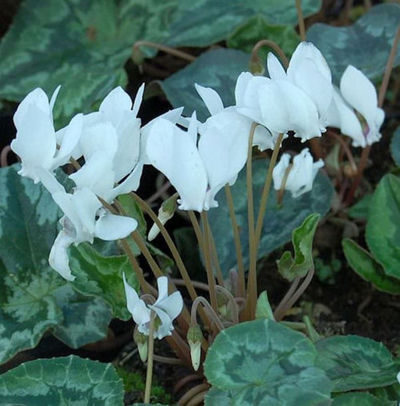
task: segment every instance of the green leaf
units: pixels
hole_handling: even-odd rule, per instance
[[[47,359],[40,359],[25,363],[3,374],[0,381],[0,404],[17,404],[23,406],[36,406],[49,405],[53,406],[76,405],[105,406],[114,406],[123,405],[123,398],[124,394],[122,380],[118,377],[112,364],[105,364],[71,355],[67,357]]]
[[[123,283],[122,274],[125,273],[128,283],[137,290],[140,287],[126,255],[107,257],[102,256],[92,247],[88,243],[84,243],[70,249],[70,266],[73,274],[76,278],[73,283],[74,289],[83,294],[101,297],[105,302],[109,304],[112,310],[113,316],[127,321],[131,316],[126,307],[125,293]]]
[[[386,406],[390,406],[387,402],[383,403],[380,399],[370,394],[366,393],[350,393],[346,394],[343,394],[335,398],[331,406]],[[391,406],[395,406],[395,404],[391,405]]]
[[[343,250],[348,263],[353,270],[363,279],[373,284],[378,290],[392,294],[400,294],[400,282],[398,279],[392,278],[386,275],[382,267],[372,256],[369,252],[360,247],[357,243],[350,239],[344,239],[342,242]]]
[[[263,318],[272,319],[270,320],[275,320],[271,306],[269,302],[267,291],[263,291],[259,296],[257,301],[256,308],[256,314],[255,312],[256,319]]]
[[[373,388],[390,385],[396,382],[396,376],[398,369],[389,350],[382,344],[370,339],[353,335],[347,336],[335,336],[324,339],[316,343],[318,354],[317,365],[321,368],[325,370],[328,376],[334,383],[334,392],[338,392]]]
[[[331,25],[318,23],[311,26],[307,33],[307,40],[313,42],[319,49],[325,57],[331,69],[333,76],[337,83],[346,67],[351,64],[360,69],[370,78],[375,78],[383,74],[390,51],[400,19],[400,9],[399,5],[393,4],[382,4],[373,7],[353,25],[344,27],[335,27]],[[400,45],[395,61],[395,65],[400,64]]]
[[[286,55],[291,55],[300,41],[300,39],[292,25],[274,25],[267,21],[264,17],[257,15],[249,19],[235,30],[227,40],[228,47],[232,48],[239,49],[245,52],[250,53],[257,42],[263,39],[272,40],[280,46]],[[267,52],[273,51],[267,47],[263,47],[260,51],[259,54],[262,60],[266,60]]]
[[[205,374],[209,382],[218,389],[229,392],[235,400],[228,404],[243,405],[296,406],[329,405],[331,384],[321,369],[315,367],[316,350],[311,342],[302,334],[294,331],[270,320],[262,319],[243,323],[222,331],[217,337],[208,351],[205,363]],[[207,404],[218,404],[208,402]]]
[[[53,333],[57,338],[72,348],[79,348],[84,345],[98,341],[107,336],[108,331],[108,327],[112,318],[112,313],[110,308],[101,297],[86,296],[74,291],[70,284],[59,287],[55,292],[54,291],[57,304],[61,309],[63,313],[63,323],[58,325],[54,328]]]
[[[125,215],[132,217],[138,221],[138,225],[137,230],[142,236],[146,236],[147,230],[147,225],[144,216],[143,212],[138,204],[132,195],[128,193],[128,194],[119,195],[117,199],[121,205],[125,212]]]
[[[366,194],[355,204],[349,208],[348,213],[349,216],[355,219],[366,219],[368,214],[369,207],[371,203],[372,198],[372,194]]]
[[[0,297],[0,363],[5,362],[20,351],[35,347],[45,332],[53,328],[59,338],[71,346],[87,344],[92,340],[97,341],[105,336],[110,318],[104,304],[81,295],[74,294],[70,285],[48,266],[48,256],[57,232],[58,208],[47,191],[29,179],[20,177],[17,173],[20,165],[14,165],[0,170],[0,289],[2,293]],[[81,319],[73,321],[69,313],[69,306],[77,306],[83,311]],[[95,313],[106,318],[97,320],[89,316]],[[80,328],[80,338],[76,333]]]
[[[198,0],[194,2],[190,0],[181,0],[174,20],[170,28],[170,33],[167,42],[169,45],[180,46],[207,46],[225,39],[239,26],[243,24],[246,20],[256,15],[263,16],[270,24],[284,24],[297,25],[297,14],[295,3],[291,0],[270,0],[266,4],[264,0],[254,0],[250,2],[239,0]],[[303,14],[306,16],[316,13],[321,6],[321,2],[314,0],[302,0],[302,6]]]
[[[392,157],[395,163],[399,168],[400,166],[400,127],[398,127],[394,133],[391,142],[390,146]]]
[[[276,202],[276,192],[272,189],[265,217],[258,254],[258,258],[264,257],[290,240],[292,230],[300,225],[309,214],[316,213],[323,215],[328,211],[333,193],[333,189],[330,181],[324,174],[319,173],[315,180],[311,191],[295,199],[289,193],[285,193],[282,206]],[[209,218],[223,272],[227,274],[232,267],[236,267],[236,257],[230,215],[223,190],[217,196],[219,207],[209,211]],[[246,172],[244,168],[240,173],[236,182],[232,187],[232,192],[242,247],[244,264],[247,268],[249,262],[248,255],[249,248],[248,233],[247,210]],[[253,160],[253,188],[255,208],[255,213],[258,214],[259,203],[268,167],[268,160]]]
[[[175,107],[185,106],[184,113],[189,116],[195,110],[200,121],[205,119],[210,115],[202,100],[195,90],[194,83],[215,89],[221,97],[225,106],[232,105],[235,103],[234,94],[235,85],[237,78],[241,72],[248,70],[249,55],[237,50],[221,48],[223,49],[213,49],[202,54],[192,63],[183,69],[161,82],[161,86],[171,104]]]
[[[205,397],[205,406],[230,406],[234,405],[234,401],[235,401],[234,395],[233,395],[227,391],[224,391],[219,389],[215,387],[211,387],[207,393]]]
[[[289,251],[285,251],[277,262],[279,273],[288,280],[291,281],[297,277],[304,277],[314,266],[312,252],[312,246],[315,232],[320,218],[320,214],[310,214],[304,221],[301,226],[293,230],[292,235],[292,242],[294,250],[294,259]]]
[[[367,244],[374,257],[384,268],[385,273],[389,276],[400,279],[400,178],[388,173],[379,183],[373,195],[369,210],[366,231],[366,238]]]
[[[55,117],[64,119],[81,110],[85,112],[90,111],[93,103],[103,98],[114,86],[127,84],[127,78],[123,67],[131,53],[132,45],[138,40],[161,41],[168,33],[167,29],[176,7],[176,0],[127,0],[122,3],[115,0],[100,0],[95,2],[88,0],[57,0],[47,1],[25,0],[21,5],[12,25],[0,44],[0,93],[5,100],[19,101],[35,87],[42,87],[50,95],[59,84],[63,86],[55,107]]]

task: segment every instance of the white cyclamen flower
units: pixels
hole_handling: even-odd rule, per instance
[[[293,130],[296,136],[301,138],[303,142],[309,139],[317,136],[321,136],[321,130],[317,108],[312,99],[299,87],[295,85],[285,78],[274,80],[266,77],[254,76],[248,72],[242,72],[238,78],[236,85],[235,92],[237,111],[264,126],[275,136],[280,133],[285,134]]]
[[[140,129],[141,121],[137,117],[143,94],[144,86],[142,85],[138,92],[133,105],[129,96],[121,87],[117,87],[108,94],[101,104],[99,111],[84,116],[84,124],[78,146],[74,149],[74,159],[84,156],[85,164],[79,170],[70,176],[79,188],[86,187],[110,203],[118,195],[132,191],[138,188],[143,166],[140,157]],[[117,185],[122,179],[122,183]]]
[[[274,54],[268,53],[267,64],[268,72],[271,79],[276,80],[287,80],[304,91],[317,107],[320,129],[323,133],[327,124],[327,112],[332,99],[332,78],[330,69],[325,59],[319,50],[310,42],[301,42],[297,47],[292,56],[286,72]]]
[[[156,313],[154,337],[160,339],[172,334],[173,326],[173,321],[181,312],[183,308],[183,300],[181,295],[179,292],[175,292],[168,296],[168,281],[167,277],[160,277],[157,279],[158,291],[158,298],[154,304],[147,304],[142,300],[139,297],[136,291],[127,283],[125,275],[123,273],[123,278],[128,310],[131,314],[133,319],[138,325],[139,332],[146,335],[149,335],[149,331],[151,312],[152,310]]]
[[[58,272],[61,276],[67,280],[73,281],[75,278],[71,273],[68,256],[68,247],[73,243],[77,245],[82,242],[93,242],[94,237],[109,241],[124,238],[137,228],[137,222],[134,218],[114,215],[103,209],[101,203],[93,192],[86,188],[76,190],[72,195],[62,190],[52,194],[53,198],[65,214],[60,221],[63,227],[59,233],[52,247],[49,258],[50,266]]]
[[[12,150],[21,158],[22,163],[22,167],[18,174],[32,178],[36,184],[40,180],[51,193],[61,189],[61,187],[55,179],[52,172],[59,166],[68,162],[70,158],[72,150],[76,147],[81,134],[83,118],[81,114],[76,115],[64,131],[64,136],[62,141],[57,147],[57,137],[53,122],[53,116],[52,112],[54,104],[60,88],[59,86],[53,94],[50,103],[46,94],[42,89],[38,88],[28,94],[19,105],[14,117],[14,122],[17,130],[16,139],[12,141],[11,146]]]
[[[353,146],[359,146],[364,147],[378,141],[381,137],[380,128],[384,120],[384,111],[378,107],[378,102],[376,90],[374,86],[371,82],[361,71],[350,65],[349,65],[343,74],[340,83],[340,96],[338,92],[334,93],[334,98],[329,110],[329,125],[340,128],[342,133],[351,137]],[[356,110],[362,116],[366,123],[364,130],[357,116],[352,109]]]
[[[182,130],[167,120],[160,118],[156,120],[149,131],[146,142],[146,154],[149,162],[166,176],[180,195],[178,202],[180,209],[202,211],[218,205],[215,199],[216,193],[228,183],[233,185],[239,172],[245,164],[247,157],[249,132],[251,127],[251,120],[237,113],[234,109],[224,108],[221,100],[214,90],[197,86],[197,90],[205,101],[212,115],[204,124],[198,123],[194,113],[190,120],[187,131]]]
[[[279,190],[283,187],[282,183],[285,177],[286,171],[290,170],[284,186],[285,190],[289,190],[294,198],[295,198],[311,190],[312,188],[313,182],[318,172],[319,168],[323,167],[324,163],[321,159],[313,163],[313,159],[307,147],[297,155],[293,159],[292,167],[289,170],[290,161],[290,155],[285,153],[282,156],[279,162],[275,167],[273,171],[273,181],[275,190]]]

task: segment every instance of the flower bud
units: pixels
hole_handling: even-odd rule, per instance
[[[176,209],[177,205],[176,203],[178,195],[175,194],[163,202],[158,212],[158,218],[160,222],[164,225],[169,220],[172,218]],[[148,236],[148,240],[150,241],[154,240],[157,236],[159,234],[160,230],[156,223],[154,223],[149,232]]]
[[[190,349],[191,358],[193,367],[196,372],[199,369],[201,354],[201,343],[203,336],[201,329],[198,325],[195,325],[190,327],[187,333],[187,339]]]
[[[146,362],[147,358],[148,350],[148,340],[147,336],[139,332],[139,331],[136,325],[133,336],[133,338],[138,348],[139,355],[142,362]]]

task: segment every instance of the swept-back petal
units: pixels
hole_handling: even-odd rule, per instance
[[[152,165],[163,173],[169,180],[178,192],[180,196],[180,208],[184,210],[193,210],[202,211],[207,185],[207,177],[205,169],[196,146],[188,133],[181,130],[165,119],[159,119],[151,127],[145,144],[147,158]]]
[[[274,80],[282,80],[286,79],[286,73],[283,67],[278,59],[274,54],[270,52],[267,57],[267,67],[268,73],[270,78]]]
[[[155,302],[154,306],[161,309],[166,313],[167,313],[170,319],[173,320],[180,314],[183,308],[183,300],[181,295],[180,292],[175,292],[170,295],[171,296],[166,297],[158,302],[157,305]]]
[[[219,95],[214,89],[208,87],[204,87],[195,83],[195,87],[197,92],[202,99],[204,103],[212,116],[220,112],[224,109],[223,103],[220,96]]]
[[[103,240],[110,241],[125,238],[132,232],[136,229],[138,224],[136,220],[130,217],[115,215],[108,212],[104,211],[99,215],[99,219],[96,221],[95,228],[95,236]]]
[[[51,112],[48,98],[45,92],[41,88],[37,88],[32,91],[22,100],[17,109],[15,113],[13,118],[16,128],[17,128],[26,120],[25,116],[27,112],[33,106],[34,106],[51,119]]]
[[[150,322],[150,311],[147,307],[143,300],[140,299],[135,289],[130,286],[127,281],[124,272],[123,274],[123,280],[125,292],[127,303],[127,307],[128,311],[132,314],[132,317],[136,323],[140,326],[145,325]]]
[[[54,242],[50,252],[49,259],[49,263],[51,267],[55,270],[65,279],[72,282],[75,278],[72,274],[69,265],[68,251],[68,247],[74,242],[74,238],[65,230],[61,230],[57,236]]]
[[[245,164],[247,157],[249,133],[251,126],[251,120],[242,116],[234,110],[222,112],[209,118],[201,129],[198,147],[199,153],[204,164],[207,174],[209,187],[205,207],[206,210],[211,207],[215,207],[219,204],[215,200],[215,196],[219,190],[236,177]]]
[[[273,179],[274,189],[279,191],[282,187],[282,182],[286,171],[289,165],[290,159],[290,155],[286,153],[283,153],[277,165],[274,167],[273,172]]]
[[[131,112],[132,105],[132,101],[129,95],[123,90],[121,86],[115,88],[105,97],[100,106],[99,111],[105,115],[106,119],[112,122],[116,126],[121,122],[124,112],[128,111]]]

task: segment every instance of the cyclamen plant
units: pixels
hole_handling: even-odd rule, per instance
[[[138,114],[144,91],[142,84],[133,102],[123,88],[117,87],[103,100],[98,111],[90,114],[77,114],[66,127],[55,131],[52,112],[60,87],[56,89],[50,100],[41,89],[35,89],[24,98],[14,116],[17,136],[10,146],[22,161],[20,174],[44,185],[65,215],[59,220],[62,227],[50,252],[49,264],[65,279],[73,282],[74,276],[69,266],[68,247],[84,242],[93,242],[94,238],[120,241],[132,264],[132,269],[140,285],[140,296],[123,277],[128,309],[137,325],[136,340],[146,351],[148,339],[148,371],[144,402],[149,402],[153,356],[153,340],[165,338],[185,365],[192,363],[195,370],[199,368],[210,345],[221,330],[240,322],[256,319],[257,285],[256,260],[268,198],[272,184],[280,197],[286,189],[295,198],[310,191],[317,172],[325,165],[321,159],[314,161],[307,147],[294,157],[284,152],[278,161],[283,139],[296,136],[303,142],[322,135],[328,127],[337,127],[344,136],[350,137],[354,147],[365,147],[379,140],[384,114],[378,103],[375,87],[364,74],[350,65],[342,75],[339,89],[333,85],[331,72],[322,54],[311,42],[301,42],[295,51],[286,70],[271,52],[267,60],[268,77],[245,72],[239,74],[235,89],[236,104],[225,108],[217,91],[194,84],[211,116],[204,122],[198,121],[195,111],[190,117],[182,116],[183,108],[172,110],[142,127]],[[176,206],[187,213],[192,223],[207,272],[209,299],[199,295],[187,269],[165,227],[165,223],[173,216]],[[170,249],[191,300],[191,311],[174,283],[163,271],[152,256],[137,228],[138,220],[127,216],[117,197],[129,192],[154,222],[148,240],[161,233]],[[222,276],[228,272],[220,269],[207,212],[218,206],[216,196],[224,187],[233,226],[238,267],[231,273],[233,281],[230,285]],[[160,208],[159,216],[136,194],[144,165],[152,165],[166,176],[178,193]],[[247,165],[249,238],[249,268],[246,276],[242,258],[242,251],[230,188]],[[253,146],[262,151],[271,150],[272,154],[261,198],[259,212],[254,216],[251,163]],[[273,314],[268,302],[269,318],[280,321],[309,285],[313,272],[312,260],[289,290]],[[124,238],[132,236],[145,258],[158,284],[158,300],[154,298],[156,291],[145,277],[132,249]],[[75,185],[69,193],[55,176],[55,170],[69,163],[76,171],[68,176]],[[173,321],[177,317],[179,328],[174,329]],[[287,266],[282,257],[279,266]],[[305,276],[303,284],[298,287],[300,279]],[[202,322],[196,321],[198,312]],[[201,224],[195,211],[200,213]]]

